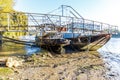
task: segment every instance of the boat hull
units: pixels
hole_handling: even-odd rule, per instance
[[[36,37],[36,45],[41,47],[42,48],[46,49],[50,51],[61,53],[63,53],[67,52],[67,48],[69,50],[77,51],[90,50],[96,50],[103,46],[106,42],[108,42],[111,37],[111,34],[100,34],[96,35],[87,35],[81,36],[74,38],[59,39],[47,39],[39,37]]]

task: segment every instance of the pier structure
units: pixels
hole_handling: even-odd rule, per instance
[[[42,36],[40,37],[42,38],[46,37],[47,40],[51,39],[49,38],[54,39],[59,37],[64,38],[60,36],[53,37],[48,37],[50,35],[60,34],[66,32],[66,30],[69,34],[69,32],[78,33],[81,35],[90,35],[103,34],[107,33],[111,34],[115,34],[117,31],[118,26],[112,25],[105,23],[91,20],[87,19],[85,19],[75,10],[70,6],[63,5],[57,9],[46,14],[36,13],[23,13],[13,12],[9,13],[5,12],[6,13],[0,13],[0,44],[2,41],[2,37],[9,35],[13,33],[16,33],[10,38],[15,39],[19,39],[14,37],[19,35],[17,35],[17,33],[21,33],[25,35],[29,35],[29,34],[37,36],[36,35]],[[62,13],[61,13],[57,15],[52,13],[56,11],[57,10],[61,10]],[[6,17],[2,17],[3,14],[7,16]],[[73,38],[77,36],[73,34]]]

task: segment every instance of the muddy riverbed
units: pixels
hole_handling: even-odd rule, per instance
[[[22,65],[15,67],[9,68],[4,65],[0,65],[0,79],[3,80],[45,80],[120,80],[120,76],[119,78],[120,72],[120,45],[117,44],[120,44],[120,38],[112,38],[108,43],[99,50],[98,49],[99,53],[96,51],[92,51],[86,52],[88,51],[82,52],[76,52],[64,54],[52,54],[47,51],[43,51],[40,49],[36,47],[26,46],[21,46],[5,43],[0,49],[0,60],[2,59],[6,59],[10,57],[11,57],[15,60],[22,61]]]
[[[9,74],[5,75],[0,75],[0,78],[4,79],[21,80],[108,80],[106,76],[106,69],[103,61],[100,56],[98,52],[94,52],[90,51],[92,52],[78,52],[76,53],[56,55],[50,54],[49,52],[34,54],[30,56],[20,56],[16,57],[14,56],[12,57],[13,59],[22,60],[24,61],[22,65],[18,67],[14,68],[14,67],[12,68],[13,72]]]

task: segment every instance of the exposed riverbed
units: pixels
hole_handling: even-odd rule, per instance
[[[11,57],[14,59],[18,58],[17,59],[17,60],[21,59],[25,60],[22,65],[16,68],[13,67],[12,70],[15,71],[11,74],[6,75],[8,76],[0,76],[1,78],[5,79],[7,78],[15,80],[48,80],[107,80],[106,73],[106,68],[104,67],[104,63],[97,52],[81,52],[68,54],[58,55],[52,55],[48,52],[47,54],[47,52],[43,54],[35,54],[31,56],[27,57],[28,56],[16,57]],[[2,75],[1,73],[0,75]]]
[[[75,53],[58,55],[52,54],[46,51],[40,50],[40,48],[36,47],[27,46],[17,45],[9,43],[10,44],[5,43],[0,49],[1,49],[0,52],[1,58],[5,58],[12,57],[13,59],[17,59],[16,58],[24,61],[22,66],[16,68],[12,68],[13,72],[13,73],[5,75],[0,74],[0,78],[2,79],[25,80],[34,80],[32,79],[39,80],[120,80],[120,45],[117,44],[120,44],[120,38],[111,38],[111,40],[104,46],[100,49],[99,50],[98,49],[99,53],[94,51],[86,52],[79,52]],[[1,66],[0,69],[3,68],[3,66]],[[8,56],[3,56],[3,55],[7,55]],[[26,54],[28,55],[30,56],[26,56]],[[32,54],[31,56],[29,55]],[[6,51],[7,49],[7,53]],[[34,54],[35,53],[37,54]]]

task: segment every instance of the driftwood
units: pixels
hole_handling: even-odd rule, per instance
[[[22,61],[15,60],[12,58],[9,58],[5,59],[0,59],[0,66],[6,66],[10,68],[13,67],[17,67],[21,65],[22,63]]]
[[[0,64],[1,66],[5,66],[6,64],[7,59],[0,59]]]

